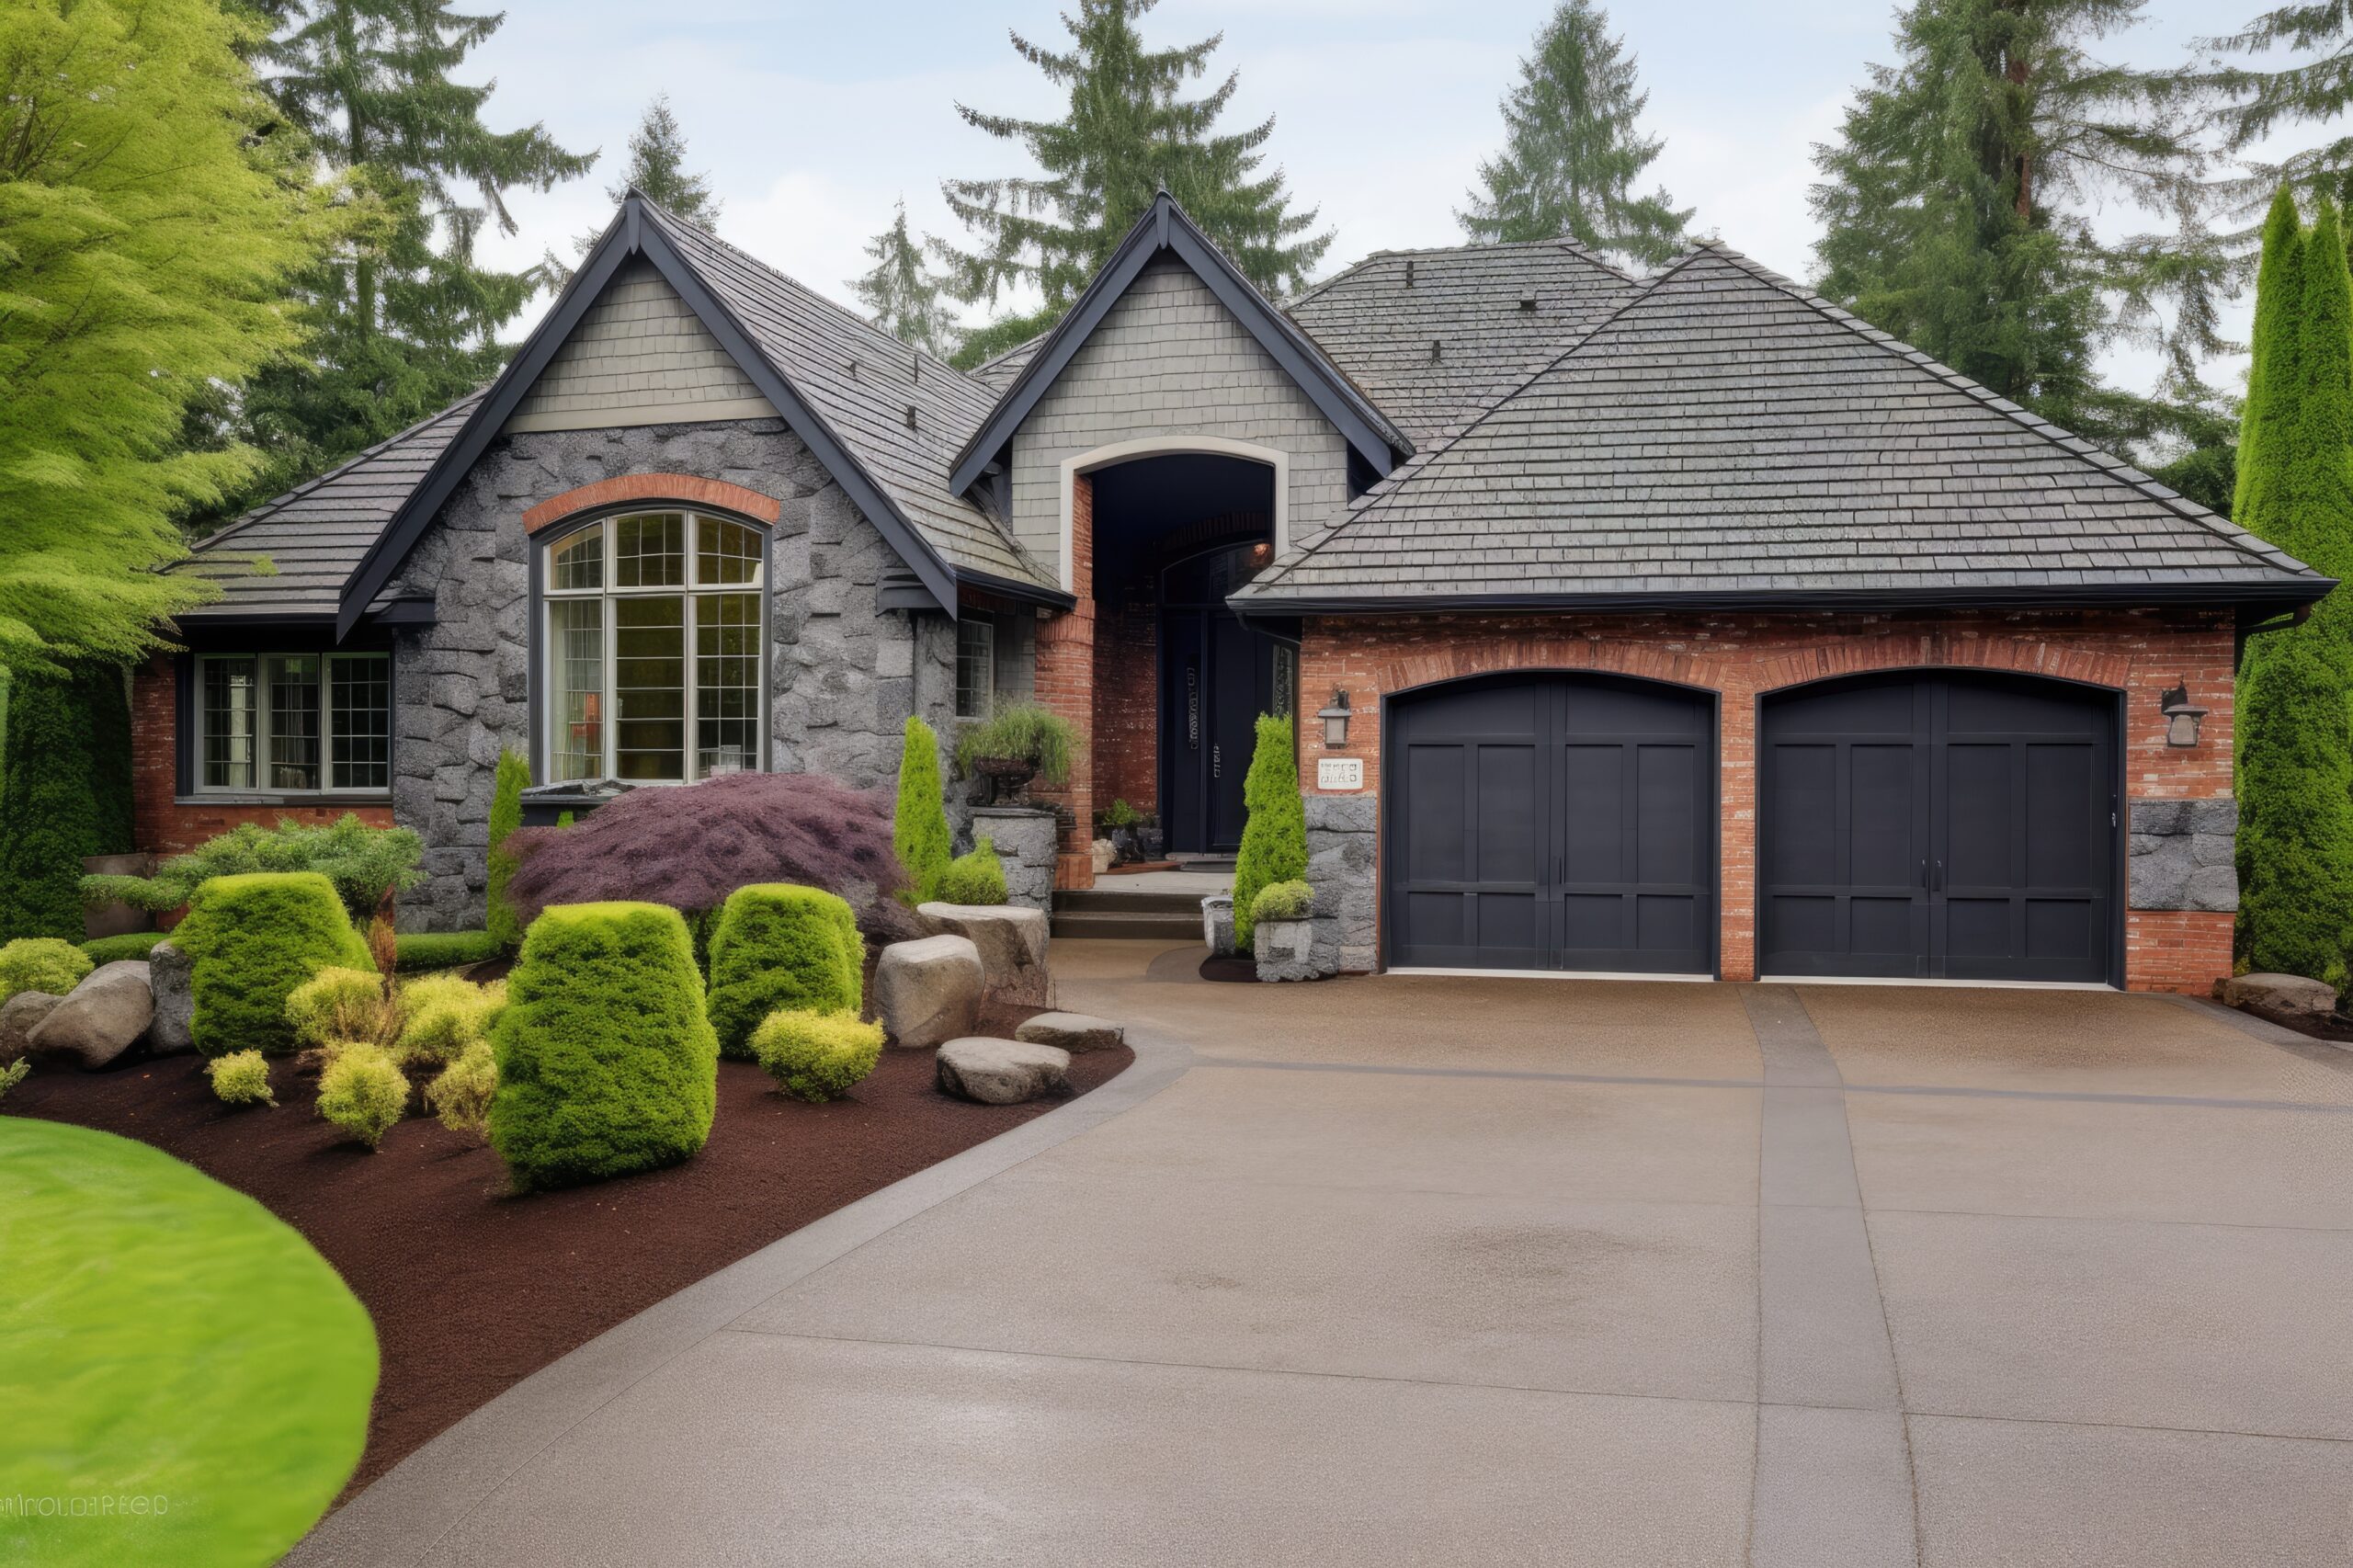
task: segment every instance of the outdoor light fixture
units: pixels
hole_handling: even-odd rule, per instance
[[[1346,689],[1335,689],[1332,705],[1321,710],[1317,715],[1324,723],[1324,743],[1327,747],[1340,747],[1346,744],[1348,722],[1351,714]]]
[[[2194,747],[2198,743],[2203,717],[2209,712],[2208,709],[2191,705],[2185,681],[2163,692],[2160,697],[2160,710],[2167,720],[2166,744],[2175,747]]]

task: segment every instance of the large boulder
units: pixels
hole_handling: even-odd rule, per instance
[[[1049,1008],[1054,1005],[1054,984],[1048,964],[1048,918],[1044,911],[1016,905],[967,905],[928,902],[918,906],[917,915],[934,935],[957,935],[972,941],[983,961],[988,997],[996,1002]]]
[[[961,936],[943,935],[892,944],[881,949],[875,971],[871,996],[876,1013],[894,1046],[929,1049],[968,1033],[974,1028],[983,998],[985,975],[980,952],[972,941]]]
[[[191,957],[168,941],[151,948],[148,958],[154,1013],[147,1035],[148,1050],[158,1056],[186,1053],[195,1050],[192,1028],[194,1006]]]
[[[2336,1008],[2336,992],[2326,983],[2298,976],[2276,973],[2253,973],[2218,981],[2214,992],[2226,1006],[2242,1008],[2283,1023],[2315,1023],[2329,1018]]]
[[[28,1052],[39,1059],[71,1061],[86,1071],[107,1066],[146,1034],[154,1014],[149,964],[145,960],[122,960],[101,965],[91,972],[31,1030],[28,1037]]]
[[[1102,1018],[1070,1012],[1048,1012],[1033,1017],[1017,1027],[1014,1037],[1017,1041],[1055,1047],[1073,1053],[1119,1048],[1124,1043],[1123,1027]]]
[[[0,1068],[10,1065],[29,1052],[28,1036],[63,999],[62,995],[28,990],[16,994],[0,1006]]]
[[[984,1104],[1007,1105],[1025,1102],[1061,1088],[1065,1083],[1071,1054],[1055,1047],[983,1037],[966,1037],[949,1041],[938,1048],[935,1080],[942,1093]]]

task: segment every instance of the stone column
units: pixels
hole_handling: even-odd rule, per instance
[[[1010,903],[1051,913],[1056,865],[1056,818],[1051,812],[1029,808],[984,805],[972,810],[972,839],[989,838],[1004,867]]]
[[[1377,797],[1359,794],[1308,794],[1303,795],[1308,854],[1307,880],[1314,890],[1313,962],[1318,973],[1369,972],[1378,965],[1376,855]]]

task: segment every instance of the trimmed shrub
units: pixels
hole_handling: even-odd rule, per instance
[[[125,852],[132,847],[130,716],[124,671],[118,665],[88,663],[52,676],[18,672],[13,681],[0,771],[0,937],[49,937],[76,942],[85,936],[83,858],[93,855]]]
[[[906,895],[910,903],[936,899],[940,880],[949,870],[952,850],[951,835],[945,811],[938,735],[921,718],[911,715],[904,723],[892,836],[892,847],[913,885]]]
[[[21,992],[38,992],[63,996],[69,992],[96,967],[91,959],[73,943],[54,937],[21,937],[0,946],[0,1002]]]
[[[1312,913],[1314,897],[1313,888],[1305,881],[1293,880],[1274,883],[1261,890],[1253,902],[1251,914],[1253,924],[1267,921],[1287,921],[1305,918]]]
[[[768,1015],[751,1036],[751,1051],[762,1068],[777,1081],[780,1093],[813,1103],[823,1103],[846,1093],[874,1070],[883,1045],[885,1033],[881,1024],[862,1021],[855,1012],[845,1009],[824,1012],[781,1008]]]
[[[1008,898],[1006,874],[990,838],[978,838],[973,850],[951,862],[941,878],[937,896],[942,901],[957,904],[983,905],[1004,904]]]
[[[400,1022],[393,1051],[396,1061],[408,1069],[452,1062],[473,1046],[485,1043],[506,1000],[504,982],[480,986],[452,975],[430,975],[402,984],[394,1001]]]
[[[333,966],[323,969],[288,993],[285,1015],[297,1044],[324,1048],[339,1041],[375,1041],[387,1033],[391,1019],[381,977],[371,971]]]
[[[158,931],[124,934],[85,940],[79,944],[80,950],[96,965],[124,960],[146,960],[153,947],[167,939],[168,934]]]
[[[676,911],[642,903],[559,905],[542,912],[529,928],[493,1040],[497,1084],[489,1116],[490,1140],[524,1191],[587,1182],[675,1163],[696,1153],[708,1138],[715,1103],[716,1041],[706,1016],[685,923]]]
[[[347,1041],[333,1051],[332,1060],[321,1076],[317,1108],[320,1115],[372,1150],[379,1147],[382,1135],[404,1117],[411,1091],[409,1082],[389,1052],[371,1045]]]
[[[350,924],[332,881],[318,872],[239,874],[213,879],[199,886],[187,918],[173,932],[174,943],[192,958],[193,1033],[198,1050],[209,1058],[248,1048],[274,1053],[292,1050],[298,1040],[287,1015],[289,996],[297,988],[331,965],[364,971],[373,968],[367,946]]]
[[[116,901],[159,913],[191,903],[197,888],[214,878],[259,872],[316,871],[330,881],[352,924],[363,926],[376,913],[387,891],[404,892],[421,881],[422,839],[411,828],[370,828],[353,813],[319,827],[284,819],[271,830],[246,823],[160,865],[153,877],[89,877],[82,879],[82,895],[92,901]]]
[[[267,1059],[258,1051],[250,1050],[228,1053],[206,1063],[205,1069],[217,1097],[230,1105],[259,1104],[275,1107]]]
[[[507,837],[522,824],[521,793],[531,783],[527,757],[510,749],[502,751],[497,765],[488,827],[487,876],[487,931],[501,951],[510,950],[520,942],[522,926],[506,897],[506,890],[518,862],[506,846]]]
[[[395,971],[407,973],[458,968],[489,961],[501,956],[508,949],[492,932],[486,930],[403,934],[395,937]]]
[[[1307,867],[1304,808],[1300,790],[1291,719],[1262,715],[1257,719],[1253,756],[1245,782],[1245,825],[1238,853],[1233,899],[1237,950],[1251,951],[1256,917],[1253,906],[1259,892],[1275,883],[1303,879]]]
[[[0,1098],[5,1098],[7,1092],[25,1080],[30,1071],[30,1061],[21,1058],[4,1068],[0,1068]]]
[[[959,774],[971,775],[976,763],[986,758],[1016,758],[1033,765],[1037,781],[1057,787],[1066,783],[1084,749],[1075,726],[1066,717],[1036,702],[1017,702],[1001,706],[987,719],[961,732],[954,756]]]
[[[444,1126],[453,1131],[486,1137],[490,1108],[498,1084],[494,1055],[490,1045],[485,1041],[471,1045],[436,1077],[424,1090],[425,1102]]]
[[[711,940],[709,1015],[723,1054],[747,1056],[749,1036],[764,1017],[779,1008],[857,1010],[861,1004],[864,950],[853,914],[845,901],[820,889],[790,884],[762,884],[738,889],[722,906]]]

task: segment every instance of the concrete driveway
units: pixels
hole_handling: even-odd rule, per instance
[[[1282,989],[1199,983],[1191,955],[1137,942],[1063,945],[1065,1003],[1127,1019],[1144,1039],[1137,1067],[1108,1088],[803,1232],[624,1326],[468,1419],[323,1527],[295,1562],[519,1565],[1417,1563],[2114,1565],[2149,1568],[2353,1562],[2353,1055],[2177,1000],[2088,993],[1380,978]]]

